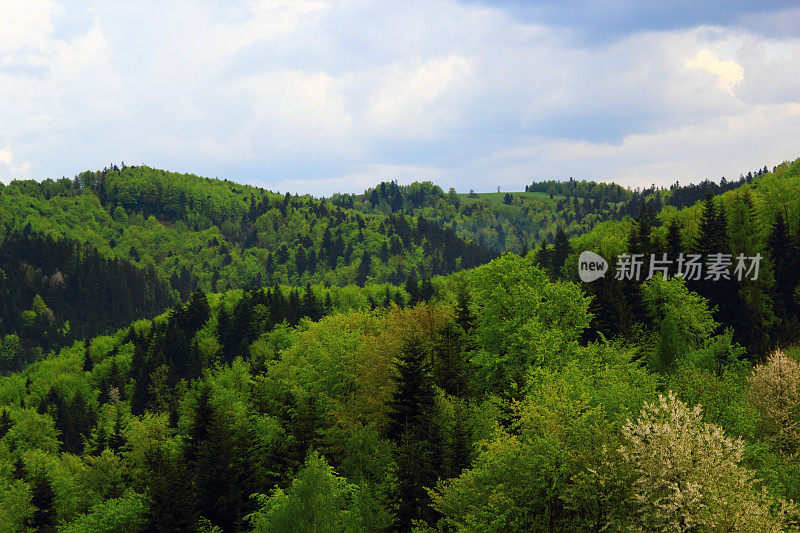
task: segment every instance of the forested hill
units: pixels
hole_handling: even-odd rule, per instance
[[[772,171],[749,176],[741,186],[713,195],[707,192],[704,200],[681,210],[669,205],[657,211],[647,207],[635,218],[605,222],[583,235],[536,252],[537,262],[559,277],[576,281],[578,255],[585,250],[596,251],[610,263],[610,271],[602,280],[582,285],[593,298],[595,328],[610,337],[634,330],[630,326],[646,312],[639,283],[615,279],[617,258],[623,253],[642,254],[647,258],[642,269],[644,279],[648,274],[649,256],[667,254],[671,274],[676,273],[678,254],[728,254],[731,264],[727,272],[733,279],[739,253],[747,257],[761,256],[757,281],[731,279],[707,280],[705,272],[700,280],[686,283],[690,289],[705,297],[715,309],[714,315],[723,328],[730,328],[734,340],[746,347],[751,354],[762,354],[773,346],[797,343],[800,319],[800,173],[800,158],[792,163],[783,163]],[[671,365],[679,346],[664,347],[662,364]]]
[[[601,222],[639,216],[643,209],[657,212],[665,205],[683,205],[704,192],[719,193],[753,181],[754,172],[735,181],[632,191],[614,184],[580,181],[532,183],[524,193],[457,194],[426,182],[399,187],[396,182],[384,182],[360,195],[336,195],[329,199],[276,194],[256,187],[149,168],[113,165],[101,171],[86,171],[72,179],[14,182],[0,188],[0,290],[0,334],[2,353],[0,368],[15,368],[64,343],[124,326],[137,318],[151,316],[174,302],[186,299],[193,290],[214,291],[285,284],[300,287],[309,283],[330,286],[420,283],[431,277],[481,265],[503,250],[525,254],[528,248],[550,246],[563,265],[565,240],[587,232]]]
[[[65,237],[94,246],[102,256],[129,260],[139,266],[152,265],[184,299],[196,286],[209,291],[286,282],[295,285],[318,282],[330,285],[363,284],[367,281],[403,283],[413,269],[419,277],[448,273],[480,264],[492,258],[493,254],[452,234],[406,216],[366,215],[306,196],[280,195],[261,189],[220,180],[162,171],[142,166],[81,173],[74,180],[14,182],[0,191],[0,205],[5,235],[30,226],[33,233]]]
[[[429,181],[400,185],[395,181],[383,182],[361,194],[335,194],[330,201],[336,205],[365,213],[406,214],[425,218],[453,231],[462,238],[474,241],[492,249],[524,254],[527,250],[543,245],[554,244],[557,240],[577,236],[591,229],[600,222],[638,216],[645,207],[657,212],[664,206],[686,207],[702,200],[706,194],[716,195],[740,187],[769,172],[766,167],[740,175],[738,180],[720,179],[718,183],[709,179],[683,186],[676,182],[668,187],[627,188],[614,183],[570,179],[563,181],[546,180],[534,182],[526,187],[524,192],[508,192],[459,194],[453,189],[446,193],[438,186]]]
[[[250,187],[139,167],[112,168],[57,182],[17,182],[0,190],[0,290],[4,291],[0,380],[0,531],[265,533],[275,531],[796,531],[800,520],[800,430],[800,350],[796,345],[800,311],[800,160],[738,184],[687,209],[671,205],[668,193],[615,190],[575,201],[580,181],[560,191],[489,195],[441,195],[433,189],[418,197],[439,199],[403,212],[400,205],[384,205],[383,195],[406,202],[408,190],[379,185],[374,208],[356,197],[327,200],[276,194]],[[492,217],[550,202],[570,218],[596,201],[610,216],[569,240],[564,229],[525,254],[495,252],[457,236],[468,220],[478,228]],[[615,259],[623,253],[764,254],[761,275],[756,282],[694,282],[675,277],[614,281]],[[584,249],[602,253],[613,267],[603,281],[576,283],[577,254]],[[433,212],[452,212],[452,224],[443,230]],[[92,326],[109,331],[94,337]]]
[[[102,171],[81,173],[75,179],[15,182],[0,188],[0,343],[0,368],[12,368],[66,342],[124,326],[137,318],[153,316],[174,302],[186,299],[195,288],[211,291],[285,284],[301,287],[309,283],[330,286],[421,283],[436,275],[447,274],[487,262],[497,254],[423,219],[397,214],[364,214],[310,197],[274,194],[265,190],[220,180],[167,172],[146,167],[111,167]]]

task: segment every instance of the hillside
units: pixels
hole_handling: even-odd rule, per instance
[[[773,172],[763,173],[737,188],[682,209],[669,206],[657,212],[647,210],[637,218],[606,222],[571,241],[569,255],[558,275],[577,282],[577,256],[584,250],[593,250],[609,261],[611,269],[602,281],[582,285],[594,298],[598,327],[606,335],[615,336],[630,326],[622,323],[642,314],[641,296],[635,284],[615,279],[617,258],[622,253],[641,253],[647,257],[667,253],[668,260],[677,261],[678,254],[698,253],[707,256],[714,253],[730,254],[732,274],[739,254],[750,257],[760,256],[758,280],[725,280],[715,282],[704,279],[688,283],[690,288],[706,298],[716,307],[715,317],[723,326],[732,328],[735,340],[748,348],[753,355],[762,354],[775,344],[786,345],[798,341],[796,325],[800,319],[798,261],[800,254],[800,160],[778,166]],[[546,266],[549,254],[538,253],[540,263]]]
[[[279,194],[226,181],[161,171],[146,167],[114,167],[98,172],[84,172],[73,180],[13,182],[0,190],[0,276],[0,338],[6,337],[2,368],[12,369],[72,340],[114,330],[138,318],[153,316],[175,302],[185,300],[194,290],[215,291],[286,284],[296,286],[311,284],[330,286],[421,283],[432,277],[483,264],[497,254],[424,220],[402,215],[365,214],[334,206],[323,200]]]
[[[706,524],[732,531],[791,530],[799,520],[800,479],[795,458],[800,446],[800,351],[797,338],[800,249],[800,159],[708,195],[690,207],[680,208],[669,202],[714,187],[637,191],[567,181],[564,198],[541,191],[473,198],[446,194],[433,184],[380,185],[365,195],[338,195],[328,200],[277,194],[228,182],[134,167],[82,174],[76,181],[15,183],[0,190],[4,305],[0,402],[0,529],[11,531],[124,532],[175,531],[540,531],[667,530],[679,523]],[[621,253],[739,253],[765,255],[758,281],[613,280]],[[533,227],[516,216],[573,217],[587,205],[585,233],[560,231],[525,254],[497,253],[464,237],[489,219],[524,233]],[[601,253],[612,266],[606,277],[589,284],[577,281],[577,256],[583,249]],[[675,476],[689,483],[703,505],[684,505],[684,492],[668,490]],[[440,226],[435,213],[452,215],[451,225]]]
[[[554,245],[558,240],[578,236],[607,220],[621,220],[626,216],[637,217],[645,206],[657,213],[664,206],[685,207],[703,199],[707,193],[718,194],[738,188],[767,172],[766,167],[733,180],[721,179],[719,183],[707,179],[695,184],[681,186],[677,182],[669,187],[651,187],[633,190],[617,184],[582,180],[555,181],[551,180],[538,181],[526,186],[524,192],[474,192],[458,194],[453,188],[446,193],[432,182],[417,182],[403,186],[395,182],[384,182],[360,194],[337,194],[330,199],[332,203],[364,213],[401,213],[424,218],[452,231],[462,238],[501,252],[524,253],[538,246]]]

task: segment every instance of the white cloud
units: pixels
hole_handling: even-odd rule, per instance
[[[51,47],[50,37],[52,30],[52,17],[61,10],[57,4],[48,0],[28,0],[24,2],[0,2],[0,52],[6,61],[10,59],[19,58],[18,53],[24,58],[30,58],[34,54],[45,52]]]
[[[377,72],[370,72],[369,76],[380,80],[380,86],[371,97],[365,113],[366,122],[378,135],[431,137],[453,118],[458,110],[452,103],[458,98],[459,88],[470,83],[469,77],[474,71],[473,60],[454,53],[447,57],[428,60],[424,63],[418,62],[411,66],[393,64]]]
[[[234,85],[233,94],[251,103],[252,119],[246,124],[242,124],[243,132],[263,144],[259,149],[297,151],[305,149],[316,150],[329,146],[344,149],[340,141],[347,140],[351,117],[344,104],[336,86],[336,81],[324,72],[279,71],[261,75],[243,78]]]
[[[800,136],[800,104],[758,105],[741,115],[714,118],[704,123],[645,134],[629,135],[620,144],[559,140],[537,139],[517,148],[498,151],[480,162],[480,168],[494,169],[500,185],[520,183],[518,177],[531,172],[530,161],[537,161],[536,172],[528,176],[537,178],[575,176],[620,181],[635,187],[655,184],[667,186],[677,181],[684,183],[710,178],[718,179],[724,175],[730,179],[765,165],[771,166],[796,155],[796,141]],[[781,132],[781,136],[764,136],[754,124],[768,124]]]
[[[12,150],[8,147],[4,147],[6,148],[0,149],[0,163],[7,165],[11,164],[13,157]]]
[[[237,1],[199,4],[192,1],[115,3],[86,0],[84,7],[34,0],[23,3],[0,2],[0,145],[0,173],[54,178],[123,160],[311,192],[357,191],[383,179],[430,179],[461,190],[517,189],[536,176],[624,179],[631,183],[725,175],[799,155],[800,133],[793,123],[800,100],[800,40],[786,31],[768,39],[739,26],[690,26],[672,31],[632,32],[607,41],[575,44],[571,30],[522,19],[501,8],[452,0],[412,2]]]
[[[10,147],[6,146],[0,150],[0,181],[4,182],[8,182],[14,179],[28,178],[27,174],[30,164],[26,162],[20,163],[15,163],[13,153]]]
[[[709,49],[702,49],[692,58],[686,60],[685,65],[686,69],[699,69],[710,73],[718,77],[717,86],[722,89],[733,95],[733,88],[744,80],[744,72],[741,66],[734,61],[730,60],[720,61],[718,57]]]

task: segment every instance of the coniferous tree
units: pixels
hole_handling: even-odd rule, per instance
[[[727,222],[723,206],[718,206],[713,196],[708,194],[703,204],[698,231],[698,236],[693,247],[693,251],[704,256],[715,253],[724,253],[728,251],[727,227]]]
[[[471,425],[467,417],[468,411],[462,402],[458,401],[454,403],[453,414],[453,421],[445,454],[446,471],[447,477],[451,478],[459,476],[465,468],[469,467],[471,463],[472,429]]]
[[[652,232],[655,216],[652,209],[649,204],[645,204],[642,208],[635,222],[628,240],[628,251],[632,254],[643,254],[647,259],[650,254],[655,252],[652,245]]]
[[[464,331],[459,325],[453,322],[448,322],[439,332],[438,340],[434,348],[435,356],[432,371],[433,380],[442,390],[451,395],[460,396],[468,394],[468,378],[469,374],[468,363],[464,353]]]
[[[125,443],[124,431],[125,425],[122,411],[119,402],[117,402],[115,408],[115,415],[111,433],[108,437],[108,448],[116,452],[120,452]]]
[[[409,301],[409,305],[413,306],[420,302],[420,295],[417,276],[416,270],[412,269],[405,283],[405,289],[408,293],[410,297]]]
[[[561,274],[561,270],[565,263],[567,257],[571,250],[569,240],[563,229],[559,227],[555,238],[554,247],[550,258],[551,274],[554,278],[559,278]]]
[[[552,252],[548,249],[546,240],[542,240],[539,247],[535,253],[535,260],[538,265],[545,269],[549,271],[551,270],[551,258]]]
[[[7,409],[3,409],[0,413],[0,440],[4,437],[13,426],[13,422]]]
[[[362,256],[361,261],[358,268],[356,278],[356,284],[363,287],[370,273],[371,269],[371,256],[368,252],[364,252]]]
[[[430,500],[425,488],[433,485],[442,467],[441,437],[435,424],[435,397],[433,387],[425,364],[423,347],[419,338],[413,337],[405,344],[398,366],[397,388],[390,403],[390,419],[387,436],[398,444],[398,492],[399,498],[396,524],[401,531],[409,529],[413,520],[420,518],[431,520],[435,514],[429,506]]]
[[[26,467],[21,453],[16,454],[12,470],[11,471],[11,476],[13,479],[25,481],[28,477]]]
[[[82,368],[84,372],[90,372],[93,370],[94,366],[90,351],[90,339],[87,337],[84,341],[84,357],[83,364]]]
[[[674,261],[684,249],[682,235],[682,229],[680,224],[676,219],[672,219],[667,225],[666,248],[666,252],[668,253],[668,257]]]
[[[205,383],[201,383],[197,391],[194,418],[187,435],[187,443],[184,450],[184,456],[187,462],[193,462],[196,458],[200,444],[207,438],[213,414],[213,409],[211,405],[211,391],[210,386]]]
[[[435,294],[435,289],[432,284],[430,277],[424,276],[421,281],[419,285],[419,297],[421,301],[429,301]]]
[[[778,212],[767,240],[767,248],[770,254],[774,268],[776,309],[781,317],[785,320],[789,317],[792,307],[793,288],[792,283],[791,260],[791,242],[788,227],[781,213]]]
[[[55,495],[49,478],[44,474],[40,472],[35,477],[32,483],[32,494],[31,503],[36,509],[30,519],[30,525],[36,531],[47,533],[56,531],[56,522]]]
[[[459,285],[457,293],[456,316],[456,322],[462,329],[465,333],[469,334],[473,329],[475,325],[475,318],[470,308],[471,302],[471,297],[469,292],[465,285]]]
[[[192,296],[190,301],[185,311],[183,323],[179,324],[189,337],[195,333],[207,322],[210,315],[210,308],[205,293],[200,289],[196,289]]]
[[[310,284],[306,283],[304,294],[301,303],[301,312],[302,316],[310,318],[313,321],[317,321],[322,317],[323,313],[315,296]]]
[[[205,436],[201,438],[202,432],[197,432],[193,460],[190,464],[193,475],[193,488],[196,496],[197,514],[222,527],[224,531],[242,531],[244,517],[253,510],[253,503],[250,496],[256,489],[250,445],[252,436],[231,425],[229,419],[208,404],[205,409],[210,416],[205,427]]]

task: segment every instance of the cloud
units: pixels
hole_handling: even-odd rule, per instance
[[[8,182],[14,179],[18,179],[27,177],[27,172],[30,166],[30,163],[23,163],[15,164],[13,152],[9,146],[0,149],[0,182]]]
[[[733,95],[733,88],[744,80],[744,72],[741,66],[732,60],[720,61],[718,57],[709,49],[702,49],[692,58],[686,60],[685,65],[686,69],[701,69],[718,77],[717,86],[722,89]]]
[[[474,70],[472,60],[454,53],[447,57],[433,59],[411,66],[393,64],[369,75],[381,80],[380,87],[374,92],[366,109],[365,120],[378,135],[415,136],[431,137],[455,115],[456,109],[451,105],[458,94],[458,87],[469,83],[469,77]]]
[[[3,63],[11,60],[24,61],[35,61],[38,55],[46,52],[51,47],[52,17],[61,10],[56,3],[46,0],[32,0],[24,2],[0,2],[0,52],[3,56]]]
[[[655,184],[667,186],[677,181],[684,183],[705,179],[738,178],[739,174],[767,165],[771,167],[795,155],[796,139],[800,138],[800,104],[758,105],[738,116],[715,117],[705,122],[652,133],[631,135],[618,144],[550,139],[532,139],[518,147],[495,152],[480,162],[479,168],[494,169],[500,185],[513,184],[516,178],[530,169],[529,162],[535,159],[539,164],[530,179],[556,177],[565,178],[564,169],[569,169],[570,175],[579,178],[620,181],[635,187]],[[779,136],[764,136],[752,124],[769,124],[783,133]]]
[[[800,134],[789,119],[800,102],[800,32],[789,25],[767,38],[763,28],[795,12],[782,6],[726,5],[724,9],[679,10],[628,2],[613,5],[590,1],[573,17],[559,3],[471,2],[444,0],[417,2],[237,1],[198,3],[188,1],[116,3],[84,0],[65,6],[45,0],[31,0],[22,7],[0,2],[0,147],[5,147],[0,174],[56,178],[114,162],[139,163],[303,192],[358,191],[383,179],[428,179],[463,190],[519,189],[535,177],[618,179],[630,184],[736,173],[797,156]]]

